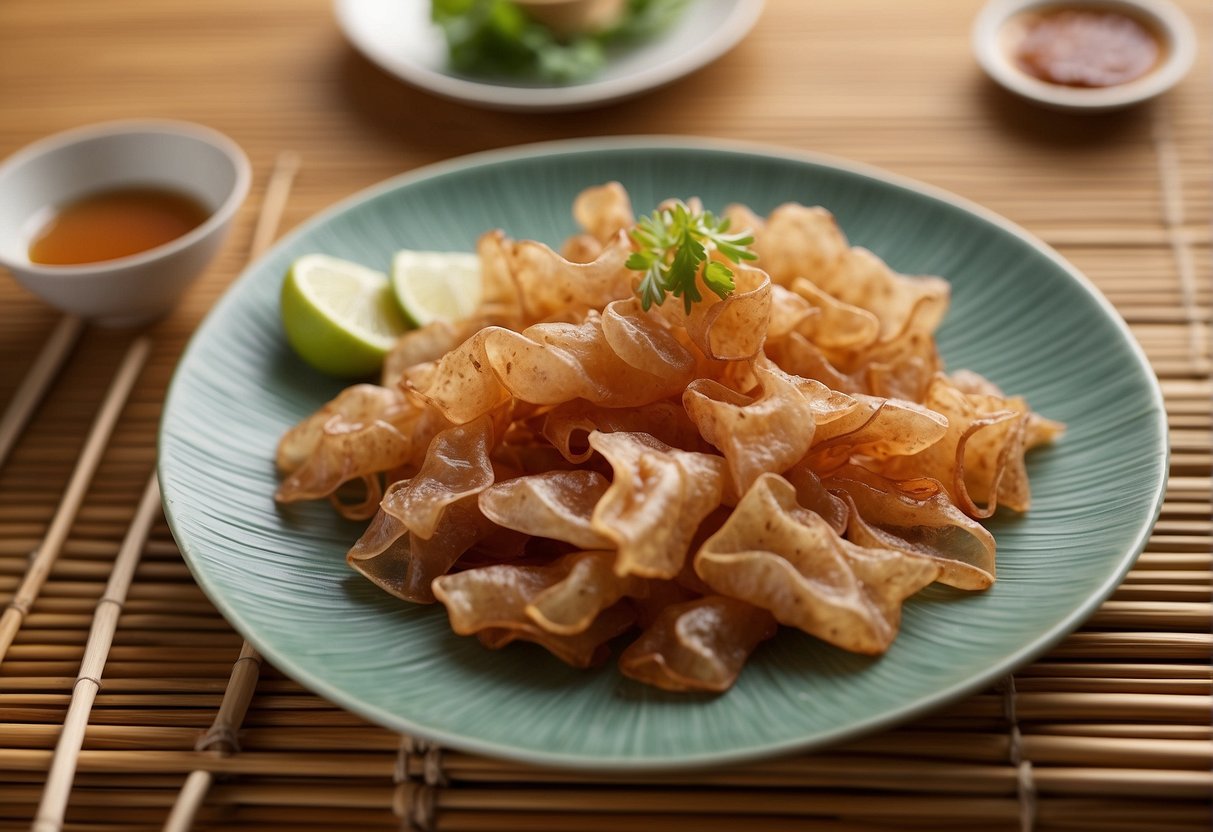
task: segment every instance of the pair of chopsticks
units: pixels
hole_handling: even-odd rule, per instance
[[[94,614],[85,651],[32,828],[33,832],[59,832],[62,828],[87,725],[129,588],[161,505],[158,476],[151,473]],[[141,335],[128,347],[86,438],[86,442],[41,545],[33,554],[14,596],[0,618],[0,665],[55,565],[122,411],[150,353],[152,340]],[[0,469],[32,415],[65,364],[85,325],[81,318],[69,314],[62,319],[31,366],[0,421]],[[199,750],[214,749],[223,754],[234,750],[234,732],[242,722],[256,684],[261,659],[246,642],[212,729],[199,744]],[[269,180],[250,246],[249,261],[258,258],[274,239],[299,163],[296,153],[280,153]],[[188,778],[165,828],[187,830],[210,785],[211,773],[199,769]]]

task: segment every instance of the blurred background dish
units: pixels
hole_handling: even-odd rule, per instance
[[[408,83],[447,98],[491,109],[526,111],[550,111],[582,109],[624,99],[666,84],[705,66],[725,54],[747,34],[759,18],[765,0],[689,0],[684,11],[666,30],[647,40],[611,52],[602,71],[582,81],[565,84],[533,82],[507,77],[474,77],[460,74],[450,67],[447,43],[441,28],[431,21],[431,0],[335,0],[337,23],[355,48],[382,69]]]
[[[1166,0],[991,0],[978,15],[973,28],[973,46],[978,62],[991,78],[1006,89],[1025,98],[1056,109],[1093,112],[1120,109],[1154,98],[1171,88],[1189,71],[1197,53],[1192,25],[1182,11]]]

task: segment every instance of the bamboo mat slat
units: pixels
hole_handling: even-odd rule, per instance
[[[999,92],[978,73],[968,52],[968,30],[980,0],[910,3],[769,1],[756,29],[723,60],[661,91],[600,110],[536,116],[473,110],[414,90],[374,68],[347,46],[333,24],[329,0],[262,0],[253,16],[244,2],[9,0],[0,5],[1,156],[58,129],[110,118],[157,116],[204,122],[233,136],[251,156],[255,186],[219,256],[169,317],[140,333],[73,327],[0,274],[0,411],[17,401],[19,427],[0,426],[0,604],[30,602],[0,661],[0,830],[26,830],[47,798],[46,781],[82,671],[100,603],[155,461],[155,433],[170,375],[191,333],[255,252],[275,237],[266,206],[277,202],[283,232],[353,192],[406,170],[473,151],[574,136],[678,132],[818,151],[881,166],[959,193],[1036,232],[1089,276],[1121,314],[1160,377],[1171,434],[1170,474],[1158,524],[1125,581],[1090,619],[1045,656],[994,686],[903,726],[812,753],[705,771],[601,774],[519,765],[405,739],[327,703],[267,665],[249,666],[249,649],[196,586],[160,516],[139,550],[86,721],[60,827],[65,832],[423,829],[456,832],[714,832],[930,830],[1172,832],[1209,829],[1213,812],[1213,450],[1213,4],[1180,0],[1202,42],[1195,70],[1177,89],[1149,107],[1094,117],[1046,114]],[[117,368],[141,336],[153,345],[69,518],[63,500]],[[73,349],[42,390],[27,383],[56,327]],[[292,175],[284,188],[271,183],[284,164]],[[51,535],[55,556],[32,559]]]

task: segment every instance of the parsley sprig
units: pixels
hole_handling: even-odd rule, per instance
[[[664,302],[668,294],[682,298],[686,312],[690,314],[693,304],[703,299],[695,280],[702,270],[703,283],[723,300],[735,290],[734,273],[724,262],[708,259],[709,246],[734,264],[758,258],[746,247],[754,242],[753,236],[747,232],[729,234],[730,222],[728,218],[717,218],[710,211],[696,212],[681,201],[674,201],[670,207],[659,209],[640,219],[630,233],[638,249],[629,256],[626,267],[644,274],[636,290],[645,311]]]

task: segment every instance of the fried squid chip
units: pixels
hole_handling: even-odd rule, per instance
[[[880,321],[872,312],[841,301],[820,289],[812,282],[799,276],[791,284],[791,291],[811,305],[812,312],[795,329],[817,346],[827,351],[861,351],[872,346],[878,341],[880,333]]]
[[[681,358],[676,355],[655,357],[649,366],[662,372],[656,373],[639,369],[627,363],[613,350],[604,332],[602,316],[594,312],[581,324],[555,323],[533,325],[520,333],[502,329],[486,330],[485,353],[491,369],[510,394],[523,401],[541,405],[559,404],[577,398],[614,407],[628,407],[646,404],[680,393],[689,377]]]
[[[950,374],[949,379],[953,386],[964,393],[1004,398],[1009,409],[1027,413],[1027,423],[1025,427],[1025,450],[1049,443],[1057,439],[1065,430],[1064,424],[1047,418],[1029,409],[1025,400],[1019,396],[1006,397],[1002,390],[992,382],[974,371],[961,369]]]
[[[544,244],[534,241],[518,241],[508,247],[507,254],[512,277],[518,288],[525,321],[537,322],[557,316],[565,317],[572,311],[600,310],[613,300],[629,298],[632,294],[633,272],[624,265],[632,249],[622,231],[606,244],[595,259],[587,263],[571,262]]]
[[[937,578],[942,568],[931,559],[894,550],[860,547],[839,537],[820,516],[799,506],[793,486],[777,474],[763,474],[747,492],[725,525],[702,546],[694,561],[697,574],[717,592],[771,611],[776,619],[844,649],[865,654],[882,654],[895,638],[899,626],[902,602]]]
[[[567,576],[568,570],[563,565],[537,566],[498,564],[437,577],[433,582],[433,594],[447,609],[452,629],[459,635],[477,635],[486,646],[496,649],[517,640],[531,641],[540,645],[568,664],[583,668],[602,663],[609,651],[606,643],[632,626],[636,614],[625,601],[604,610],[595,617],[590,625],[573,635],[563,635],[547,631],[529,618],[526,611],[532,602]]]
[[[495,481],[490,455],[499,429],[487,414],[467,425],[454,426],[438,434],[431,442],[419,471],[413,478],[390,485],[369,528],[347,554],[347,563],[383,588],[399,597],[421,602],[431,602],[430,581],[449,570],[459,557],[494,528],[478,509],[478,496]]]
[[[761,350],[771,313],[771,280],[763,270],[744,264],[731,264],[736,290],[726,298],[720,299],[702,284],[699,290],[704,299],[696,304],[685,318],[686,331],[705,356],[713,359],[729,361],[743,361],[754,357]]]
[[[752,248],[760,256],[756,264],[769,274],[772,281],[784,286],[790,286],[797,277],[804,277],[816,283],[819,275],[833,271],[849,249],[847,241],[830,212],[824,208],[788,203],[775,209],[760,228],[755,229],[755,242]]]
[[[766,334],[767,341],[781,338],[798,329],[806,319],[818,314],[818,310],[807,300],[796,293],[782,286],[772,283],[771,288],[771,312]]]
[[[521,290],[513,274],[510,258],[513,243],[502,230],[496,229],[481,235],[477,243],[477,253],[480,265],[481,281],[481,314],[501,316],[521,327],[524,310]]]
[[[399,337],[385,359],[382,375],[382,383],[387,387],[397,387],[404,372],[419,365],[437,362],[445,355],[456,348],[475,332],[487,326],[504,324],[508,321],[501,315],[482,314],[452,322],[439,320],[405,333]]]
[[[585,632],[604,610],[608,609],[625,596],[648,595],[649,580],[629,576],[623,578],[614,572],[615,553],[611,551],[585,551],[568,554],[550,567],[556,573],[563,573],[563,577],[534,596],[525,609],[526,616],[544,630],[553,634],[570,636]]]
[[[927,556],[937,561],[943,569],[937,581],[964,590],[983,590],[993,584],[995,576],[995,539],[985,528],[958,509],[943,490],[923,498],[901,491],[896,483],[858,466],[846,466],[828,479],[828,487],[846,498],[852,507],[846,536],[853,542],[864,547],[895,549]]]
[[[970,517],[983,518],[993,515],[1001,498],[1008,508],[1025,511],[1030,500],[1023,458],[1027,417],[1020,404],[996,396],[963,392],[941,374],[933,379],[926,397],[925,405],[948,420],[947,432],[939,441],[915,454],[888,458],[867,466],[893,480],[927,477],[940,481],[954,503]]]
[[[382,476],[414,461],[432,434],[441,428],[443,420],[433,411],[408,400],[398,391],[366,384],[350,387],[283,437],[278,448],[277,462],[281,470],[290,472],[275,491],[275,500],[282,504],[327,497],[340,514],[348,519],[366,519],[373,515],[383,492]],[[351,502],[342,486],[354,482],[361,483],[362,499]]]
[[[880,336],[883,341],[891,340],[901,333],[910,330],[927,334],[933,333],[946,313],[950,296],[950,285],[941,278],[931,276],[915,277],[898,274],[876,255],[864,248],[857,247],[850,249],[836,261],[833,268],[821,270],[814,275],[804,275],[825,292],[842,302],[872,312],[880,322]]]
[[[628,229],[636,223],[629,195],[626,190],[620,183],[613,181],[600,186],[588,188],[580,192],[573,202],[572,210],[575,221],[590,235],[601,243],[606,244],[616,237],[620,232]]]
[[[732,598],[714,595],[666,607],[657,618],[620,656],[619,667],[623,675],[663,689],[676,692],[695,691],[719,693],[728,690],[735,682],[744,664],[757,645],[775,634],[777,623],[768,612]]]
[[[404,373],[407,385],[454,423],[466,423],[512,399],[539,405],[554,405],[580,398],[612,407],[640,406],[681,393],[692,373],[683,351],[673,350],[646,358],[650,371],[632,366],[615,352],[604,330],[604,317],[592,311],[581,324],[557,322],[536,324],[520,332],[493,326],[480,330],[424,373],[417,367]],[[632,318],[623,324],[624,314],[611,314],[612,336],[626,353],[628,338],[659,338],[656,322],[642,323],[647,316]]]
[[[529,535],[563,541],[584,549],[610,549],[614,544],[591,527],[590,519],[596,504],[610,486],[607,480],[597,472],[586,470],[554,471],[519,477],[496,483],[479,494],[480,510],[497,525],[516,530]]]
[[[593,529],[613,541],[618,552],[614,568],[618,575],[635,575],[652,578],[674,578],[682,569],[690,543],[701,521],[721,503],[724,489],[725,467],[721,457],[675,449],[644,433],[603,433],[595,431],[588,436],[590,445],[607,459],[614,472],[614,480],[595,508],[592,518]]]
[[[343,389],[337,396],[283,435],[278,444],[276,454],[276,465],[279,473],[289,474],[303,465],[321,442],[327,425],[336,417],[337,431],[348,431],[346,426],[367,424],[380,419],[391,423],[411,414],[412,410],[398,390],[371,384],[355,384]]]
[[[703,251],[638,234],[630,198],[619,182],[583,190],[572,207],[579,230],[559,250],[490,230],[476,243],[482,281],[481,306],[469,319],[423,327],[400,337],[384,363],[382,386],[355,385],[283,436],[277,451],[280,501],[326,497],[347,517],[374,517],[347,555],[348,564],[385,591],[414,602],[444,602],[454,629],[494,649],[520,639],[534,642],[581,668],[604,660],[611,639],[629,629],[641,634],[619,661],[625,675],[666,690],[716,692],[730,688],[751,651],[783,622],[852,652],[881,654],[897,634],[904,600],[934,580],[962,589],[983,590],[995,580],[994,539],[977,521],[1000,506],[1023,511],[1030,502],[1024,454],[1064,429],[975,373],[944,374],[934,335],[949,305],[949,284],[941,278],[902,275],[867,249],[852,247],[828,210],[788,203],[763,218],[739,204],[724,209],[732,231],[752,233],[755,261],[726,262],[717,238],[705,237]],[[679,258],[679,286],[702,256],[731,270],[736,289],[723,300],[704,283],[701,261],[690,309],[680,296],[646,310],[635,295],[642,275],[626,265],[638,246]],[[704,208],[694,197],[683,206],[693,215]]]
[[[467,423],[509,401],[511,393],[499,380],[488,360],[485,347],[486,340],[495,332],[511,332],[507,329],[491,326],[480,330],[432,365],[418,365],[404,370],[402,382],[408,390],[415,392],[442,413],[445,418],[456,424]]]
[[[601,322],[602,335],[610,349],[630,367],[655,375],[671,375],[682,381],[684,386],[695,376],[696,358],[682,344],[663,320],[644,311],[638,298],[632,297],[626,300],[612,302],[603,310]]]
[[[447,507],[466,498],[475,499],[495,481],[490,453],[496,442],[496,426],[487,414],[466,425],[458,425],[441,432],[431,441],[419,472],[411,479],[392,484],[383,500],[382,509],[397,518],[413,533],[422,538],[432,538]]]
[[[858,405],[840,418],[822,425],[815,438],[809,461],[814,470],[825,474],[844,464],[855,455],[881,460],[915,454],[936,444],[947,434],[948,418],[923,406],[897,399],[887,399],[857,394],[852,398]]]
[[[381,507],[362,536],[347,553],[347,564],[380,588],[399,598],[416,603],[433,603],[432,581],[450,570],[463,554],[498,531],[480,512],[474,496],[449,504],[441,516],[432,536],[426,539],[410,531],[401,519]],[[498,548],[513,548],[499,539]]]
[[[761,473],[781,473],[805,456],[812,444],[816,424],[836,420],[859,405],[854,399],[831,390],[819,382],[787,374],[771,361],[761,357],[753,363],[753,371],[759,383],[759,392],[754,396],[741,395],[710,379],[697,379],[687,386],[683,399],[684,406],[704,438],[723,453],[737,494],[743,494]]]
[[[543,420],[542,434],[562,455],[568,462],[578,464],[586,462],[594,453],[588,442],[588,435],[594,431],[648,433],[667,445],[683,450],[700,451],[708,449],[702,440],[698,429],[681,404],[670,401],[660,401],[632,408],[613,408],[594,405],[580,398],[557,406],[546,413]]]
[[[801,333],[792,331],[779,338],[768,340],[764,345],[764,351],[767,356],[786,371],[795,375],[819,381],[832,389],[847,394],[868,393],[864,379],[845,374],[832,364],[824,352]]]
[[[795,489],[797,502],[801,507],[813,512],[822,518],[834,532],[841,536],[846,531],[853,509],[845,500],[830,492],[820,478],[807,463],[807,460],[803,460],[785,472],[783,476]]]

